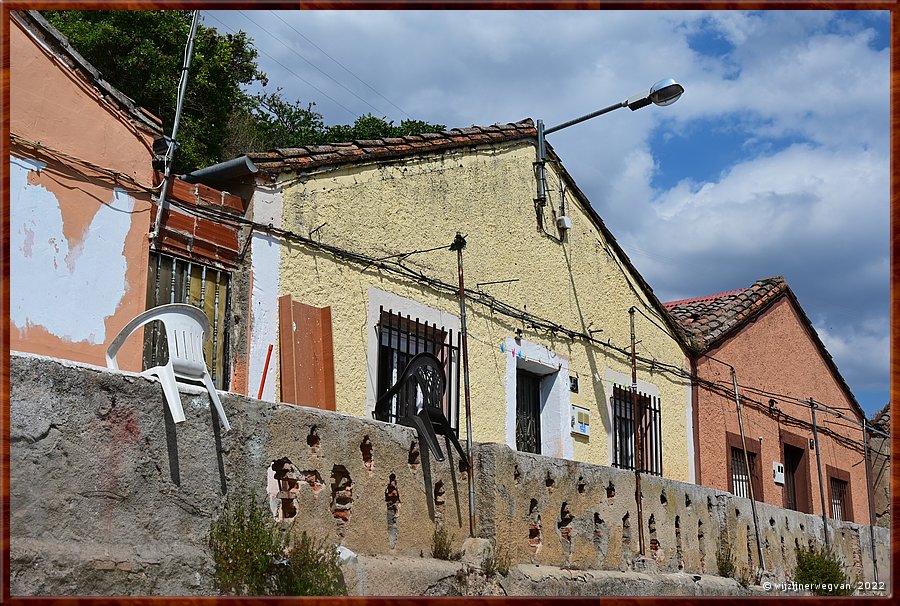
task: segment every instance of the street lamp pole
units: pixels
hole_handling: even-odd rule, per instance
[[[537,200],[542,204],[546,204],[546,135],[613,111],[626,107],[634,111],[651,104],[662,106],[670,105],[679,99],[685,89],[673,79],[669,78],[657,82],[647,90],[636,94],[623,101],[555,126],[549,128],[545,128],[542,120],[537,120],[536,126],[538,143],[537,178],[538,185]]]

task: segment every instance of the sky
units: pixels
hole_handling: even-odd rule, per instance
[[[681,100],[670,106],[616,111],[547,136],[550,144],[660,300],[668,301],[745,288],[762,278],[784,275],[864,410],[871,415],[889,400],[889,180],[890,14],[886,11],[258,11],[203,11],[203,24],[224,33],[241,29],[252,37],[271,88],[282,87],[287,98],[313,102],[327,124],[345,124],[368,112],[396,122],[410,117],[455,128],[541,118],[548,128],[622,100],[664,78],[673,77],[686,88]]]

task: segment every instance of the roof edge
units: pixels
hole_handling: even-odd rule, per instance
[[[95,86],[108,96],[140,126],[154,135],[162,134],[162,123],[158,118],[145,109],[135,104],[133,100],[128,97],[103,78],[101,73],[89,62],[74,49],[68,39],[54,27],[36,10],[16,10],[9,13],[54,51],[64,56],[72,70],[86,75]]]

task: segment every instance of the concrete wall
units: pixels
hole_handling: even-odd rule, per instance
[[[738,333],[710,352],[712,357],[735,366],[739,384],[753,386],[764,391],[804,399],[811,397],[861,423],[843,391],[828,368],[787,297],[783,297]],[[785,434],[791,434],[805,452],[806,490],[809,496],[809,512],[822,514],[815,450],[808,445],[812,437],[810,407],[779,398],[775,405],[785,416],[780,419],[751,406],[743,406],[744,433],[753,447],[758,448],[763,492],[761,500],[777,506],[785,506],[784,485],[774,483],[772,467],[774,461],[783,462],[783,442]],[[869,519],[865,469],[862,445],[862,428],[819,410],[816,421],[819,429],[819,444],[827,514],[831,516],[829,477],[830,468],[849,473],[853,521],[867,524]],[[721,395],[701,386],[698,391],[700,474],[699,483],[727,491],[731,468],[731,454],[726,442],[726,432],[739,435],[738,420],[733,396]],[[702,357],[698,364],[698,375],[732,390],[730,372],[727,366],[717,361]],[[745,390],[741,395],[762,403],[767,410],[770,397]],[[848,444],[830,436],[824,429],[853,442]]]
[[[149,194],[86,164],[91,163],[151,186],[150,146],[153,134],[135,125],[117,106],[102,97],[84,76],[69,68],[11,17],[10,24],[10,134],[41,146],[36,147],[13,138],[10,157],[10,320],[11,348],[98,364],[104,363],[105,346],[126,323],[145,309],[150,205]],[[140,369],[142,340],[137,336],[118,353],[120,368]]]
[[[411,448],[416,436],[411,429],[314,409],[275,405],[227,393],[222,401],[234,429],[223,435],[214,424],[205,392],[191,387],[181,389],[187,421],[175,427],[167,415],[159,384],[144,377],[17,353],[11,359],[10,557],[12,594],[211,594],[213,567],[204,543],[210,521],[219,512],[224,494],[254,491],[264,503],[272,461],[288,457],[300,479],[291,498],[298,526],[365,556],[429,556],[434,526],[424,486],[442,483],[433,515],[452,533],[457,550],[468,531],[466,477],[446,462],[426,461]],[[476,447],[476,526],[478,535],[495,540],[518,563],[621,570],[631,569],[638,543],[633,474],[610,468],[514,452],[501,444],[483,444]],[[732,549],[739,568],[746,568],[755,555],[749,502],[715,490],[647,476],[642,482],[646,552],[659,572],[714,573],[719,539]],[[776,580],[791,574],[797,545],[822,542],[822,519],[763,505],[759,508],[768,564]],[[854,579],[873,580],[868,528],[845,523],[836,534],[836,548]],[[876,534],[880,581],[887,580],[890,562],[888,531],[878,527]],[[273,494],[276,513],[284,495]]]
[[[500,300],[578,332],[596,331],[594,335],[621,347],[630,344],[628,307],[641,304],[646,295],[636,295],[616,257],[570,188],[566,206],[574,224],[563,245],[538,232],[534,204],[533,145],[519,142],[478,149],[457,150],[393,162],[345,167],[304,176],[283,175],[276,192],[258,192],[253,204],[282,228],[306,235],[313,230],[318,241],[376,257],[450,244],[458,230],[468,237],[464,257],[466,286],[498,280],[518,280],[479,288]],[[542,413],[543,454],[610,465],[610,400],[613,375],[631,383],[628,357],[513,321],[487,306],[472,304],[467,311],[474,436],[478,440],[515,446],[515,368],[525,366],[545,376],[546,392],[560,394]],[[456,294],[348,262],[285,240],[278,251],[279,276],[271,276],[272,244],[260,237],[253,238],[254,296],[252,303],[254,332],[273,325],[278,294],[289,294],[303,303],[332,309],[336,395],[340,411],[369,418],[375,399],[375,315],[380,301],[400,301],[401,312],[459,324],[459,309]],[[693,480],[689,388],[671,375],[641,367],[638,377],[662,397],[664,475],[686,481]],[[637,314],[636,327],[642,354],[681,368],[685,367],[684,353],[673,337]],[[436,251],[407,257],[403,263],[445,283],[457,284],[457,257],[452,251]],[[257,386],[271,335],[258,339],[251,335],[250,383]],[[591,437],[573,436],[568,425],[571,404],[591,410]],[[550,169],[553,202],[543,211],[545,224],[556,235],[553,214],[560,177]],[[580,393],[568,392],[568,376],[579,377]],[[513,343],[516,329],[523,329],[523,345]],[[264,393],[276,397],[268,382]]]

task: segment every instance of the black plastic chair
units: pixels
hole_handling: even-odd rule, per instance
[[[424,352],[418,354],[411,359],[393,386],[376,401],[373,417],[377,420],[389,422],[391,420],[390,407],[392,398],[397,395],[397,413],[396,422],[416,429],[420,437],[420,443],[424,442],[439,461],[443,461],[445,457],[438,443],[436,434],[444,435],[449,445],[450,441],[468,466],[467,457],[442,409],[443,396],[446,389],[446,378],[443,365],[437,357],[430,353]],[[417,411],[417,394],[422,393],[423,405],[422,409]]]

